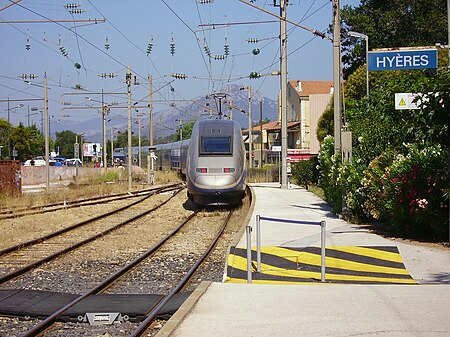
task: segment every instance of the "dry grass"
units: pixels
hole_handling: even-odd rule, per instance
[[[8,193],[4,193],[0,192],[0,209],[5,209],[29,207],[40,205],[49,204],[58,202],[89,198],[99,196],[103,196],[126,192],[128,189],[127,175],[118,176],[104,175],[99,177],[90,178],[79,184],[72,184],[64,188],[60,187],[51,189],[45,192],[31,193],[23,193],[17,196],[13,196]],[[181,182],[181,178],[176,172],[170,171],[155,171],[155,184],[159,185],[163,184]],[[137,190],[150,187],[147,183],[147,176],[139,175],[133,175],[133,182],[132,189]]]

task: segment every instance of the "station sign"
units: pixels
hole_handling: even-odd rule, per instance
[[[438,63],[437,54],[437,49],[433,49],[417,49],[382,51],[372,51],[368,53],[368,71],[387,70],[403,70],[416,69],[437,68]]]

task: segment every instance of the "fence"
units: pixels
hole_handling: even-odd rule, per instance
[[[21,194],[21,166],[20,161],[10,160],[2,160],[0,163],[0,192],[4,193]]]
[[[293,220],[276,218],[264,217],[256,214],[256,232],[257,254],[257,272],[260,272],[261,268],[261,235],[260,224],[261,220],[274,222],[285,223],[297,224],[302,225],[317,225],[321,226],[321,282],[325,282],[325,269],[326,241],[325,236],[326,222],[324,221],[317,222],[313,221],[309,221]],[[246,230],[247,254],[247,283],[252,283],[252,270],[251,241],[251,237],[252,227],[247,225]]]

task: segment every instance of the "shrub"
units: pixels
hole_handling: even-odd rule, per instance
[[[389,221],[395,232],[404,235],[418,237],[426,239],[444,240],[448,231],[448,211],[444,196],[448,175],[447,170],[446,155],[439,145],[425,145],[410,144],[406,146],[406,155],[392,153],[386,153],[373,160],[366,171],[363,190],[366,195],[365,209],[375,218]]]
[[[321,146],[318,158],[320,170],[319,186],[324,190],[325,199],[332,208],[334,212],[340,212],[342,209],[342,188],[339,186],[338,181],[340,177],[340,170],[341,164],[340,155],[334,155],[334,138],[331,136],[327,136]]]
[[[292,176],[295,182],[299,185],[305,187],[307,190],[309,185],[318,183],[319,175],[319,171],[317,167],[318,165],[318,157],[312,157],[308,160],[303,160],[293,164],[292,167]]]

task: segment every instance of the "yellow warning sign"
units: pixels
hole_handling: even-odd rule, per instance
[[[418,104],[424,99],[421,99],[422,94],[414,93],[395,93],[395,108],[396,110],[400,110],[419,109]]]

